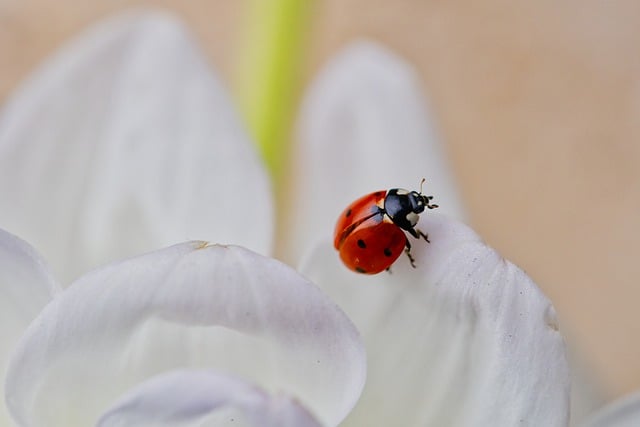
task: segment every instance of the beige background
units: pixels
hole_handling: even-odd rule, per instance
[[[474,226],[492,246],[527,270],[553,300],[564,324],[591,373],[601,382],[609,398],[640,387],[640,283],[640,263],[638,259],[640,192],[640,4],[635,0],[608,2],[593,0],[515,2],[503,0],[470,1],[414,0],[326,0],[315,2],[310,27],[305,79],[309,79],[329,56],[351,38],[365,36],[380,40],[418,66],[459,181]],[[43,58],[75,33],[100,17],[131,4],[156,4],[173,9],[187,21],[226,80],[232,82],[243,29],[246,1],[170,1],[158,2],[61,0],[55,3],[42,0],[0,0],[0,102]]]

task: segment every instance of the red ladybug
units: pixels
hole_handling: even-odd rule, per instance
[[[429,243],[427,235],[415,228],[420,215],[426,208],[433,209],[439,206],[429,203],[434,197],[422,195],[422,192],[410,191],[396,188],[374,192],[359,198],[348,206],[339,217],[335,227],[334,246],[339,252],[340,257],[346,266],[353,271],[366,274],[376,274],[389,268],[404,250],[408,257],[411,264],[415,269],[415,261],[410,252],[411,245],[405,231],[418,240],[421,236]]]

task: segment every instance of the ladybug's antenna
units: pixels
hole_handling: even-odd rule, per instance
[[[421,181],[419,186],[420,188],[420,189],[419,193],[422,194],[422,191],[423,185],[426,180],[424,177],[423,177]]]

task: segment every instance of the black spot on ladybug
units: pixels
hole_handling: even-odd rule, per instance
[[[357,243],[358,247],[363,248],[363,249],[366,248],[366,244],[363,239],[358,239]]]
[[[383,251],[385,256],[388,257],[392,256],[392,251],[388,248],[384,248],[384,250]]]
[[[348,209],[345,215],[345,217],[349,217],[351,215],[352,211],[351,209]]]
[[[375,193],[375,197],[380,198],[380,197],[384,196],[385,192],[383,191],[379,191]]]
[[[355,270],[355,271],[359,273],[364,273],[362,274],[366,273],[366,269],[365,271],[364,269],[360,267],[356,267]]]

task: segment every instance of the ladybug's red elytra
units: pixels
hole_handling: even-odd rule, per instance
[[[426,196],[419,192],[396,188],[394,189],[377,191],[364,196],[351,203],[341,214],[336,224],[334,239],[334,246],[339,252],[340,257],[345,265],[355,272],[367,274],[376,274],[384,270],[388,270],[404,250],[411,264],[415,269],[415,261],[411,254],[411,245],[405,231],[417,239],[421,237],[429,242],[427,234],[415,228],[419,219],[419,215],[426,209],[438,208],[437,204],[431,204],[432,196]]]

